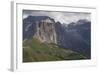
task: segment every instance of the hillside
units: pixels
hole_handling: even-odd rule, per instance
[[[69,49],[67,49],[59,48],[56,44],[50,43],[46,44],[48,43],[42,43],[37,39],[32,38],[32,39],[25,40],[23,43],[23,62],[30,62],[45,61],[55,61],[59,60],[57,61],[62,60],[77,60],[78,58],[78,60],[82,59],[86,59],[87,58],[82,55]]]
[[[60,46],[64,48],[69,48],[74,51],[76,51],[86,56],[88,60],[89,59],[91,58],[91,22],[87,20],[83,19],[78,20],[77,22],[73,22],[67,25],[66,23],[64,26],[59,22],[58,22],[55,24],[57,37],[57,42],[59,45]]]

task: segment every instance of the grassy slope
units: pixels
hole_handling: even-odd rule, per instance
[[[85,57],[80,54],[77,53],[68,49],[66,50],[62,48],[57,47],[55,44],[51,44],[39,43],[41,42],[36,39],[29,39],[31,40],[27,40],[23,42],[23,62],[28,62],[43,61],[50,61],[65,60],[74,60],[81,59],[85,59]]]

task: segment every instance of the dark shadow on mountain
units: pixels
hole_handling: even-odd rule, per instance
[[[66,26],[61,26],[63,25],[59,22],[57,22],[55,26],[56,26],[56,30],[57,36],[58,40],[57,38],[59,46],[65,48],[69,48],[73,50],[83,54],[84,55],[88,58],[91,58],[91,48],[90,50],[91,46],[91,40],[90,42],[91,38],[91,22],[86,20],[79,20],[79,21],[75,23],[73,22],[69,24],[67,25],[69,26],[64,27]]]

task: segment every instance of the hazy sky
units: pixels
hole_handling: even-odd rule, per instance
[[[91,16],[90,15],[92,14],[88,13],[84,13],[80,12],[82,13],[76,12],[55,12],[45,11],[41,11],[27,10],[23,10],[23,18],[25,18],[31,15],[32,16],[48,16],[54,19],[55,19],[56,22],[59,21],[62,23],[64,23],[68,24],[69,23],[78,21],[80,19],[86,19],[90,21],[91,20]]]

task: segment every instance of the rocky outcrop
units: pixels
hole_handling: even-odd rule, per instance
[[[29,17],[23,20],[23,25],[24,23],[23,28],[23,40],[31,38],[36,38],[42,42],[50,43],[54,43],[57,44],[56,34],[55,29],[55,21],[51,18],[47,16],[29,16]]]
[[[39,21],[36,22],[36,30],[37,30],[33,37],[38,39],[42,42],[51,43],[57,43],[56,37],[55,26],[54,27],[55,22],[54,22],[48,18],[49,19],[46,19]]]

